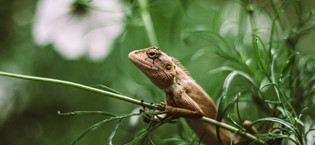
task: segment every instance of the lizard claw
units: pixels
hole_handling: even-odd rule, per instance
[[[164,110],[159,112],[159,114],[167,114],[169,117],[172,113],[172,109],[173,111],[172,107],[168,106],[164,106],[164,108],[163,106]]]
[[[161,115],[157,115],[156,117],[162,122],[172,122],[172,120],[178,118],[173,114],[172,113],[173,108],[169,106],[164,105],[166,104],[162,103],[161,104],[166,106],[163,106],[164,110],[162,111],[157,112]]]
[[[156,104],[156,106],[157,106],[163,110],[163,112],[166,108],[166,104],[163,102],[159,103],[161,104]]]
[[[176,118],[173,114],[172,116],[172,107],[166,105],[165,102],[161,102],[160,104],[156,104],[156,106],[160,108],[161,111],[158,111],[158,114],[153,115],[153,114],[146,113],[145,108],[146,110],[145,106],[143,109],[140,109],[140,113],[143,113],[143,118],[144,122],[148,123],[153,121],[154,123],[154,121],[161,122],[169,122]]]

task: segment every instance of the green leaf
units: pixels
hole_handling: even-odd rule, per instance
[[[255,35],[254,36],[256,40],[254,44],[254,47],[256,54],[257,59],[260,66],[260,67],[264,73],[266,77],[267,77],[270,82],[272,82],[272,81],[269,74],[265,68],[263,64],[262,59],[259,52],[258,45],[258,39],[259,41],[258,37],[260,36]]]
[[[266,103],[273,104],[281,104],[281,102],[277,101],[265,100]]]
[[[282,78],[283,74],[284,73],[286,68],[287,68],[288,65],[286,64],[289,64],[290,59],[296,54],[291,54],[287,59],[283,65],[282,64],[282,68],[280,72],[280,78]]]
[[[207,34],[211,34],[209,35],[211,36],[205,37],[205,35],[198,35],[199,37],[204,39],[211,43],[212,44],[216,46],[222,50],[225,48],[225,49],[230,50],[234,50],[232,49],[228,49],[231,48],[227,42],[224,37],[223,37],[218,33],[210,29],[208,26],[204,25],[198,25],[184,30],[184,33],[187,34],[191,34],[196,35],[202,33]],[[217,39],[219,41],[215,41],[214,43],[213,39]],[[220,44],[223,44],[223,46],[220,46]],[[212,35],[212,39],[210,39],[211,37]]]
[[[268,83],[270,84],[267,84],[260,89],[264,89],[262,88],[269,86],[274,86],[275,91],[277,92],[278,99],[281,103],[279,104],[281,104],[283,108],[285,108],[284,104],[286,103],[289,107],[291,110],[291,111],[296,118],[297,116],[297,115],[293,106],[292,105],[284,95],[277,84],[273,83]],[[288,118],[292,118],[292,116],[290,112],[286,109],[284,109],[285,113],[285,114]]]
[[[98,128],[102,125],[111,121],[115,120],[129,117],[139,115],[139,113],[130,113],[132,114],[121,115],[109,118],[101,121],[91,126],[81,134],[78,138],[73,141],[71,145],[74,145],[81,139],[90,132],[93,131]]]
[[[244,128],[240,125],[228,114],[227,118],[236,126],[237,126],[237,128],[241,130],[243,131],[245,130],[242,130]]]
[[[220,67],[211,71],[209,71],[209,74],[212,74],[224,71],[231,71],[235,72],[239,75],[240,75],[246,79],[250,82],[252,82],[250,83],[256,87],[257,87],[257,85],[252,77],[248,74],[244,72],[231,67],[223,66],[221,67]]]
[[[226,78],[223,85],[223,89],[219,104],[218,108],[217,121],[221,121],[224,116],[224,109],[225,103],[227,92],[231,82],[233,79],[237,74],[238,73],[234,71],[230,73]]]
[[[226,77],[223,87],[222,96],[221,94],[220,102],[218,108],[217,121],[221,121],[225,115],[225,114],[228,110],[230,106],[230,105],[234,103],[236,99],[234,100],[233,98],[232,103],[231,101],[226,109],[224,109],[226,96],[227,94],[228,89],[230,85],[230,84],[235,76],[238,74],[236,73],[238,72],[234,71],[232,72]],[[216,126],[216,131],[218,139],[222,145],[222,141],[220,137],[220,133],[219,133],[220,131],[218,126]]]
[[[108,143],[109,145],[113,145],[112,140],[116,133],[120,125],[121,121],[121,119],[119,119],[118,122],[117,122],[115,127],[113,131],[109,137],[108,139]]]
[[[221,118],[218,119],[218,121],[221,121],[224,117],[228,111],[236,101],[239,97],[241,93],[237,93],[239,94],[236,94],[228,104],[226,108],[224,109],[222,109],[224,110],[218,113],[218,115],[219,113]],[[221,105],[221,101],[220,99],[220,103]],[[222,103],[223,105],[226,103]]]
[[[138,141],[145,137],[146,136],[151,132],[160,126],[164,124],[165,123],[159,123],[161,124],[156,124],[156,125],[152,127],[151,123],[149,126],[149,127],[138,136],[134,139],[125,145],[132,145],[138,143]]]
[[[267,53],[266,47],[262,39],[258,36],[256,37],[259,42],[260,42],[265,53]]]
[[[269,47],[268,53],[269,57],[269,59],[272,59],[272,55],[271,57],[272,53],[271,51],[273,46],[273,42],[274,32],[276,27],[275,23],[276,25],[276,20],[277,20],[279,16],[282,11],[278,11],[272,22],[272,24],[270,32]]]
[[[295,127],[293,126],[295,125],[290,124],[290,123],[278,118],[272,117],[265,117],[267,118],[262,118],[257,120],[253,122],[251,126],[259,122],[263,122],[267,121],[276,122],[283,125],[293,132],[298,139],[299,143],[302,144],[303,142],[302,137]]]

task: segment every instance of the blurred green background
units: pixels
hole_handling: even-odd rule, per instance
[[[158,103],[164,100],[164,93],[152,84],[127,58],[128,53],[134,50],[146,48],[151,46],[142,17],[143,13],[139,1],[118,1],[129,12],[125,14],[123,22],[123,29],[110,46],[111,50],[105,58],[96,61],[85,55],[72,59],[65,57],[58,52],[53,44],[39,45],[34,41],[33,33],[38,0],[14,0],[0,2],[0,15],[2,19],[0,25],[0,71],[10,72],[66,80],[88,85],[103,84],[131,97],[148,102]],[[227,72],[212,74],[208,72],[223,65],[233,64],[233,60],[219,55],[223,52],[233,55],[234,51],[228,48],[235,48],[244,56],[240,59],[250,66],[256,61],[250,61],[253,52],[250,48],[251,44],[251,26],[241,1],[219,1],[159,0],[150,0],[147,7],[151,16],[159,48],[168,54],[177,58],[187,69],[195,80],[205,89],[215,102],[218,102]],[[67,112],[81,110],[98,110],[121,114],[128,114],[139,106],[111,98],[70,87],[47,83],[16,79],[0,76],[0,144],[7,145],[62,144],[69,144],[91,125],[105,118],[104,116],[91,115],[87,116],[59,116],[56,111]],[[314,12],[315,4],[314,0],[307,0],[299,3],[302,9],[296,10],[292,1],[274,1],[275,5],[280,7],[284,2],[289,4],[280,15],[281,23],[275,28],[277,41],[281,41],[290,32],[291,28],[299,23],[299,17]],[[272,20],[276,14],[271,1],[248,1],[255,11],[257,33],[268,45]],[[137,132],[147,125],[141,121],[132,126],[129,119],[124,119],[113,140],[113,144],[123,144],[129,142],[135,137]],[[102,126],[81,139],[77,144],[107,144],[107,139],[117,122],[112,122]],[[315,54],[314,44],[315,34],[311,31],[294,42],[295,51],[300,53],[297,59],[306,58],[314,58]],[[163,139],[175,137],[181,129],[177,124],[167,124],[157,129],[152,138],[158,144],[163,143]],[[254,103],[249,103],[241,109],[243,117],[249,120],[254,120],[263,116],[268,116],[268,113],[261,113]],[[240,87],[231,88],[232,93],[248,89],[241,78],[232,85]],[[310,21],[303,29],[314,27],[314,21]],[[304,106],[314,103],[314,94]],[[279,62],[283,64],[287,57],[285,52]],[[222,38],[227,42],[223,43]]]

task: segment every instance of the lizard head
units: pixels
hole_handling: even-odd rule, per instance
[[[156,85],[160,88],[163,89],[168,88],[174,81],[174,77],[176,73],[176,65],[174,62],[174,58],[173,58],[162,52],[159,48],[155,47],[151,47],[144,49],[140,50],[136,50],[130,53],[129,52],[128,58]]]

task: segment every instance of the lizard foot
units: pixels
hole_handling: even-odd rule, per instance
[[[155,114],[154,116],[155,113],[151,110],[149,108],[149,111],[146,111],[146,107],[143,106],[143,109],[140,109],[139,111],[142,117],[144,122],[146,123],[155,122],[159,121],[154,119],[155,117],[154,118]],[[142,99],[141,102],[144,102]],[[152,102],[151,104],[153,104]]]
[[[154,112],[150,112],[154,110],[152,110],[148,112],[144,106],[143,109],[140,109],[140,113],[143,114],[142,117],[144,122],[147,123],[151,123],[164,122],[168,122],[172,123],[173,122],[172,120],[176,118],[178,118],[171,114],[172,110],[172,107],[168,106],[163,102],[159,103],[161,104],[155,104],[163,111]]]
[[[171,121],[177,118],[179,118],[174,115],[175,114],[172,114],[173,107],[169,106],[165,106],[167,105],[163,102],[160,104],[157,105],[159,106],[164,109],[162,110],[164,111],[159,111],[158,114],[160,115],[156,115],[157,119],[158,117],[160,121],[163,122],[168,122],[172,123],[175,121]]]
[[[243,122],[243,126],[246,130],[248,132],[251,134],[255,135],[259,133],[258,132],[254,126],[252,126],[252,123],[250,121],[246,120]],[[246,145],[250,143],[248,142],[245,140],[244,140],[242,136],[239,136],[237,140],[236,139],[236,143],[242,145]]]
[[[246,120],[243,122],[243,127],[250,133],[256,135],[254,134],[258,134],[258,132],[254,126],[252,126],[252,123],[250,121]]]
[[[161,102],[160,104],[156,104],[156,107],[157,105],[160,109],[161,107],[161,110],[165,110],[166,106],[165,102]]]

